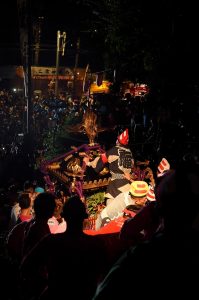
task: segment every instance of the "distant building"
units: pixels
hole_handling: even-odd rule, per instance
[[[38,94],[40,90],[43,95],[47,95],[51,92],[53,92],[55,88],[56,74],[56,67],[44,67],[32,66],[31,68],[32,82],[31,82],[33,94],[35,90]],[[12,89],[16,89],[18,91],[24,89],[24,75],[22,66],[0,66],[0,88]],[[65,93],[72,94],[73,90],[74,80],[74,70],[66,67],[59,67],[58,78],[58,89],[59,93]],[[82,96],[83,82],[85,75],[85,69],[79,67],[76,71],[75,82],[76,92],[76,96],[78,97]]]

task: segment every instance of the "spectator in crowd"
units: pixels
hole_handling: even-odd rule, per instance
[[[53,215],[56,205],[55,198],[53,195],[46,193],[40,193],[36,198],[34,204],[34,216],[29,215],[29,217],[22,215],[24,209],[23,208],[19,216],[21,215],[21,217],[18,221],[16,225],[9,231],[6,240],[6,246],[8,253],[9,257],[18,264],[19,264],[24,254],[28,251],[44,236],[51,233],[48,223],[48,219]],[[26,206],[31,201],[28,193],[22,193],[19,200],[23,207],[25,202]],[[25,209],[25,212],[30,213],[31,206],[27,209]]]
[[[21,210],[18,199],[17,199],[11,210],[10,229],[11,228],[15,226],[13,225],[16,225],[18,218],[20,214]],[[32,182],[28,180],[26,180],[23,185],[23,191],[24,193],[28,193],[30,198],[31,198],[32,202],[31,203],[32,205],[34,198],[34,186]]]
[[[42,273],[32,273],[33,266],[35,271],[43,269],[47,271],[47,282],[46,282],[48,289],[45,294],[45,299],[59,298],[76,299],[81,295],[81,299],[91,299],[98,284],[104,275],[106,263],[106,254],[104,245],[99,237],[87,235],[83,231],[83,222],[88,216],[86,210],[85,204],[80,200],[79,196],[75,195],[68,199],[63,208],[63,216],[67,223],[67,230],[63,233],[47,236],[39,242],[23,260],[21,268],[22,276],[23,280],[30,280],[31,284],[35,286],[35,291],[41,292],[40,280],[38,278]],[[46,287],[43,285],[44,291]]]
[[[20,222],[27,221],[31,220],[33,216],[32,213],[31,208],[32,210],[32,201],[29,193],[21,193],[19,196],[18,204],[19,202],[20,211],[16,224],[19,224]]]
[[[45,236],[49,234],[50,234],[50,229],[48,225],[48,220],[53,216],[56,206],[55,196],[53,194],[46,192],[42,193],[39,193],[35,199],[34,202],[34,218],[31,223],[31,225],[28,230],[24,240],[24,253],[26,253],[41,239]]]
[[[50,229],[50,232],[53,234],[61,233],[66,231],[67,225],[65,219],[62,217],[63,205],[64,204],[62,196],[60,193],[56,193],[56,197],[55,202],[56,200],[56,205],[53,216],[52,217],[48,219],[48,225]]]

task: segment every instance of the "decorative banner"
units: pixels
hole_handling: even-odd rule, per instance
[[[33,79],[51,79],[55,78],[56,74],[56,68],[54,67],[36,67],[32,66],[31,69],[31,75]],[[64,67],[61,67],[59,68],[58,79],[63,80],[73,80],[74,76],[72,70],[68,68]],[[16,66],[16,75],[21,78],[23,78],[24,73],[23,72],[23,68],[22,66],[18,66],[17,68]]]
[[[32,77],[39,76],[56,76],[56,68],[54,67],[37,67],[33,66],[31,67]],[[64,67],[59,67],[59,70],[58,75],[64,76],[73,77],[73,73],[71,69]]]

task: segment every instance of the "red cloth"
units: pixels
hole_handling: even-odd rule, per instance
[[[21,222],[26,221],[30,221],[32,219],[32,215],[27,215],[29,216],[20,214],[19,217],[21,221]]]
[[[106,154],[107,153],[103,153],[102,155],[101,153],[101,158],[104,164],[108,162],[108,160]]]
[[[84,230],[85,233],[91,235],[105,234],[118,233],[120,232],[122,225],[123,227],[124,221],[127,219],[122,216],[117,218],[116,219],[111,221],[106,225],[102,227],[98,230]],[[131,213],[133,213],[132,211]]]
[[[99,237],[103,242],[105,246],[107,253],[108,262],[107,263],[110,268],[119,258],[126,249],[126,244],[121,241],[119,237],[121,229],[126,218],[122,217],[118,217],[118,218],[109,222],[109,223],[98,230],[84,230],[85,233],[89,235],[95,235]]]

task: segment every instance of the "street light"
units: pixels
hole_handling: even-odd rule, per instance
[[[66,32],[61,33],[60,31],[57,31],[57,43],[56,60],[56,72],[55,89],[55,96],[58,96],[58,81],[59,65],[59,55],[60,51],[62,51],[62,55],[63,57],[65,52],[66,38]],[[62,43],[61,48],[60,45],[60,40]]]

